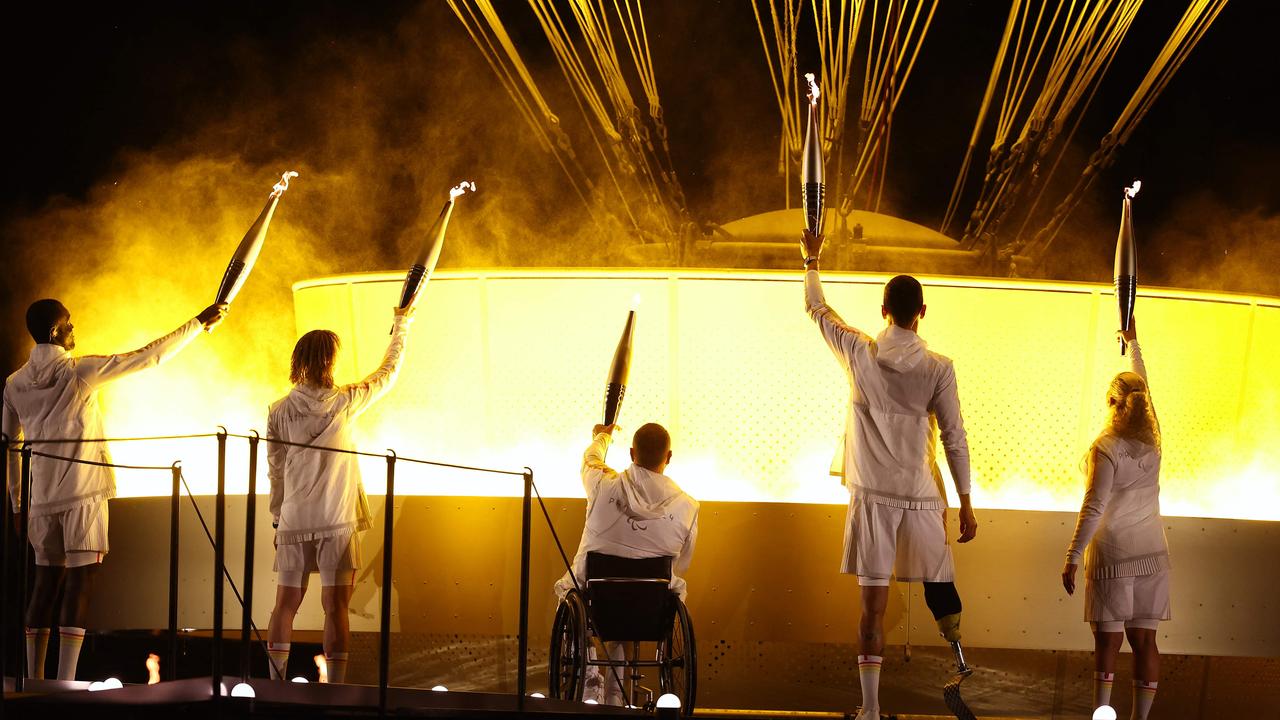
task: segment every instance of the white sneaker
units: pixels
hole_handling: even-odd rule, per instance
[[[856,716],[856,720],[880,720],[880,714],[878,710],[868,710],[860,708]]]

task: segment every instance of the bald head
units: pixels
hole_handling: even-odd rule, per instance
[[[631,452],[632,460],[642,467],[658,473],[663,472],[671,456],[671,440],[668,431],[658,423],[649,423],[640,427],[634,434]]]

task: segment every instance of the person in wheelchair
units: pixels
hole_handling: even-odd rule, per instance
[[[681,575],[689,568],[698,533],[698,503],[663,473],[672,456],[670,435],[663,426],[649,422],[634,433],[630,454],[633,464],[619,473],[605,463],[608,447],[618,426],[594,425],[592,443],[584,453],[581,475],[587,498],[586,521],[571,573],[567,572],[555,585],[556,594],[563,600],[576,584],[584,591],[587,580],[587,558],[589,553],[601,553],[626,558],[674,557],[669,588],[683,600],[686,594],[686,584]],[[622,683],[610,681],[595,667],[588,667],[583,697],[607,704],[622,705]],[[624,660],[624,646],[620,643],[609,642],[604,644],[612,660]]]

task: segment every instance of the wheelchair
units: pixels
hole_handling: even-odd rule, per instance
[[[680,699],[682,715],[691,716],[695,706],[697,665],[694,632],[686,606],[668,586],[672,575],[672,557],[628,559],[591,551],[588,555],[586,578],[577,578],[579,588],[568,592],[557,608],[553,624],[549,657],[549,697],[582,701],[588,667],[598,667],[606,683],[621,685],[626,704],[652,711],[656,692],[640,684],[645,678],[642,669],[657,668],[658,695],[672,693]],[[604,650],[604,642],[622,643],[628,657],[613,661]],[[641,643],[654,645],[653,659],[640,659]],[[587,650],[597,648],[594,656]]]

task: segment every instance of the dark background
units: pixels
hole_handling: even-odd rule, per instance
[[[487,193],[442,264],[609,264],[572,234],[581,223],[580,204],[552,161],[532,146],[525,127],[445,2],[324,3],[320,2],[102,3],[21,5],[5,23],[3,46],[8,137],[0,210],[5,265],[0,304],[5,330],[0,355],[8,371],[26,359],[21,313],[35,297],[64,294],[88,273],[124,271],[85,231],[101,218],[93,209],[108,204],[117,218],[129,205],[110,205],[127,184],[196,158],[229,158],[256,173],[243,181],[256,193],[295,158],[313,164],[297,186],[324,198],[323,204],[289,196],[293,221],[306,229],[308,258],[291,269],[293,279],[331,271],[399,268],[404,262],[397,241],[452,180],[469,173]],[[1280,294],[1274,274],[1280,193],[1272,176],[1280,156],[1274,113],[1276,46],[1267,2],[1231,2],[1067,225],[1046,268],[1050,276],[1108,282],[1120,187],[1135,177],[1145,180],[1137,222],[1146,283]],[[779,123],[750,3],[664,0],[645,4],[656,71],[672,136],[672,155],[696,219],[721,222],[782,206],[783,190],[775,171]],[[937,228],[977,112],[1008,4],[943,1],[895,119],[886,211]],[[1145,72],[1186,4],[1147,2],[1080,130],[1063,177],[1072,181]],[[532,16],[522,2],[498,4],[565,126],[582,126]],[[189,192],[167,207],[136,202],[139,220],[180,216],[192,209]],[[211,296],[232,238],[203,262]],[[364,243],[341,262],[316,250],[324,242]],[[336,189],[347,175],[372,178],[367,196]],[[233,217],[245,225],[259,200],[248,193]],[[801,27],[802,66],[813,60],[811,31]],[[240,189],[211,177],[225,193]],[[175,261],[189,251],[178,241]]]

